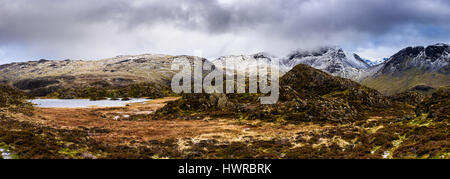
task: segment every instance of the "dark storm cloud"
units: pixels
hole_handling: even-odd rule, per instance
[[[450,1],[444,0],[323,0],[268,0],[236,1],[232,2],[227,6],[212,0],[192,0],[182,1],[176,0],[172,1],[168,0],[135,7],[127,7],[117,13],[127,17],[125,20],[132,25],[152,23],[156,21],[162,21],[166,23],[173,23],[183,27],[204,30],[211,33],[232,31],[244,28],[254,28],[259,25],[271,25],[274,31],[281,30],[288,33],[287,36],[304,35],[301,33],[328,32],[334,32],[348,29],[375,34],[383,34],[396,27],[411,24],[442,26],[447,26],[450,22]],[[107,13],[98,13],[100,16]]]
[[[117,38],[122,34],[128,34],[125,38],[131,39],[137,29],[146,29],[150,31],[162,26],[172,27],[179,30],[204,34],[205,38],[214,37],[225,34],[230,34],[250,40],[268,38],[277,40],[281,44],[295,44],[295,40],[317,45],[331,43],[339,45],[344,44],[368,43],[377,44],[390,43],[391,36],[404,36],[406,44],[411,33],[420,36],[421,41],[433,41],[440,38],[447,42],[450,28],[450,1],[446,0],[296,0],[154,0],[147,1],[131,0],[0,0],[0,50],[6,51],[9,46],[17,46],[25,48],[38,49],[43,53],[48,53],[57,51],[63,54],[68,49],[63,49],[65,45],[75,44],[82,50],[84,45],[86,50],[94,49],[88,39],[108,40]],[[163,36],[168,38],[173,36],[168,29],[164,34],[150,34],[156,32],[148,32],[149,39]],[[259,40],[259,47],[271,48],[270,43],[275,42]],[[222,41],[207,42],[201,41],[206,47],[211,45],[207,43],[226,43]],[[251,42],[241,42],[247,48]],[[148,44],[153,48],[158,48],[157,44]],[[184,43],[182,39],[177,39],[178,43]],[[162,48],[171,48],[171,46],[158,46]],[[286,45],[282,47],[297,48]],[[224,52],[232,53],[232,49]],[[371,42],[361,42],[361,39]],[[129,40],[129,45],[134,42]],[[263,43],[269,43],[264,47]],[[109,50],[105,47],[104,51]]]

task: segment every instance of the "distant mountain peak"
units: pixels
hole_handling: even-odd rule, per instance
[[[316,56],[321,56],[328,53],[341,54],[345,53],[344,52],[342,49],[336,46],[322,46],[312,49],[306,50],[302,49],[298,49],[294,51],[288,55],[288,59],[302,58],[312,56],[318,57]]]
[[[434,45],[430,45],[426,47],[422,46],[408,47],[401,50],[397,53],[390,57],[386,64],[380,73],[387,74],[396,74],[398,75],[404,71],[414,68],[421,68],[428,72],[436,72],[450,63],[450,49],[449,45],[443,43],[439,43]]]
[[[355,58],[360,60],[366,63],[367,64],[371,67],[378,65],[382,63],[383,63],[389,59],[390,58],[385,58],[378,60],[375,61],[360,57],[359,55],[355,54],[353,54]]]
[[[434,45],[430,45],[432,46],[436,46],[447,47],[448,49],[449,45],[450,44],[442,43],[437,43]]]
[[[285,57],[279,58],[267,53],[263,52],[251,55],[234,55],[221,57],[213,61],[217,66],[223,66],[220,64],[233,63],[240,68],[244,68],[251,67],[255,71],[257,64],[254,63],[268,63],[275,59],[280,60],[280,65],[279,69],[283,74],[289,71],[297,65],[301,64],[305,64],[317,69],[324,71],[332,75],[346,78],[355,79],[359,77],[364,69],[371,67],[371,65],[357,54],[347,53],[341,48],[334,46],[324,46],[309,50],[297,49]]]
[[[346,78],[355,79],[359,77],[363,69],[367,69],[371,66],[357,54],[349,53],[345,52],[343,49],[336,46],[325,46],[310,50],[296,50],[289,54],[286,58],[282,60],[282,64],[285,68],[290,69],[295,66],[299,64],[305,64],[334,75]]]

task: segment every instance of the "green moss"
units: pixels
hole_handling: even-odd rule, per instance
[[[388,153],[390,154],[386,157],[389,158],[393,158],[392,154],[398,149],[405,139],[407,137],[403,136],[399,136],[398,140],[396,140],[392,141],[392,143],[393,147],[391,149],[390,148]]]
[[[421,114],[421,115],[415,118],[408,123],[410,125],[421,127],[422,126],[428,126],[432,124],[432,121],[428,120],[427,119],[429,115],[428,113],[424,113],[426,114]]]
[[[420,69],[415,69],[404,72],[403,76],[384,75],[378,76],[375,78],[370,77],[366,79],[361,82],[362,84],[367,86],[378,90],[386,95],[392,95],[398,93],[404,92],[414,87],[419,85],[426,84],[429,86],[436,88],[450,84],[450,75],[446,75],[439,73],[427,73]]]
[[[67,148],[63,148],[58,151],[58,153],[68,157],[71,158],[81,158],[79,159],[84,158],[81,155],[86,152],[89,152],[89,148],[85,147],[86,148],[82,148],[78,149],[79,148],[73,149]]]

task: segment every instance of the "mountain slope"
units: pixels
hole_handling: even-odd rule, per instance
[[[83,90],[91,88],[110,88],[125,87],[140,83],[147,83],[159,86],[169,86],[171,80],[177,71],[171,70],[172,62],[176,59],[184,59],[192,63],[195,59],[201,59],[190,56],[180,56],[158,55],[145,54],[147,55],[125,56],[120,56],[107,59],[87,61],[79,60],[65,60],[61,61],[51,60],[45,60],[6,64],[0,66],[0,83],[9,84],[37,96],[45,96],[54,92],[68,91],[67,89],[78,89]],[[201,60],[206,61],[206,59]]]
[[[366,77],[361,80],[362,84],[374,88],[387,95],[390,95],[410,90],[422,91],[422,92],[430,94],[436,89],[441,87],[450,85],[450,54],[450,47],[446,44],[437,44],[424,47],[420,46],[416,47],[408,47],[400,51],[388,59],[387,61],[380,65],[372,68],[371,71],[366,71]]]
[[[214,65],[225,70],[231,70],[226,66],[229,65],[233,65],[235,66],[235,70],[239,73],[247,71],[248,73],[252,75],[256,75],[258,72],[258,64],[271,65],[272,60],[278,60],[278,58],[269,54],[263,52],[251,55],[238,55],[224,56],[214,60],[212,62]],[[278,68],[282,74],[284,71],[285,73],[284,69]]]

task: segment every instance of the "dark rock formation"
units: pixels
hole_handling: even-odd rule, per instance
[[[450,122],[450,88],[446,87],[447,88],[442,88],[437,91],[429,98],[425,100],[417,107],[416,112],[417,116],[425,115],[429,118],[433,119],[437,121],[443,121]]]

